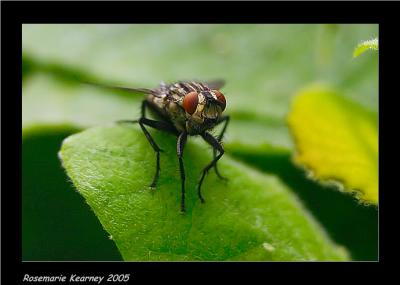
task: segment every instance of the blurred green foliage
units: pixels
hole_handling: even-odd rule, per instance
[[[115,94],[80,85],[77,80],[92,81],[138,87],[152,87],[163,81],[224,78],[227,82],[224,92],[228,101],[227,112],[233,116],[226,139],[227,152],[266,172],[280,177],[303,201],[306,206],[326,229],[334,241],[347,247],[355,260],[377,260],[377,208],[360,206],[354,199],[308,180],[305,174],[294,166],[290,158],[294,147],[285,122],[292,97],[298,89],[313,81],[324,81],[340,88],[342,95],[364,106],[374,112],[378,112],[378,56],[374,55],[352,59],[353,48],[362,40],[378,35],[378,25],[40,25],[23,25],[23,219],[23,260],[72,259],[83,260],[96,259],[113,260],[120,257],[114,245],[109,241],[92,213],[72,187],[58,162],[57,153],[62,139],[72,132],[68,129],[60,133],[60,125],[80,129],[120,119],[136,118],[139,114],[139,98],[134,98],[122,93]],[[82,236],[97,239],[93,244],[83,245],[86,240],[77,238],[74,231],[79,231]],[[68,230],[68,222],[78,228],[68,231],[71,235],[62,235],[61,224]],[[50,196],[39,199],[42,191]],[[97,252],[90,249],[97,245]]]

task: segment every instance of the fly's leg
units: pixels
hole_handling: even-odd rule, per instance
[[[206,132],[201,135],[204,140],[214,148],[212,149],[214,149],[220,153],[215,157],[213,159],[207,166],[203,169],[201,178],[198,185],[198,196],[202,203],[206,202],[205,201],[201,194],[201,187],[206,174],[207,174],[210,168],[214,167],[219,159],[223,156],[224,152],[222,145],[218,142],[219,141],[210,134]]]
[[[181,181],[181,212],[184,213],[185,211],[185,173],[183,161],[183,151],[185,144],[187,140],[187,134],[186,132],[182,132],[178,137],[177,142],[177,154],[179,162]]]
[[[221,119],[217,124],[217,125],[223,122],[225,123],[221,132],[217,138],[218,142],[221,142],[224,134],[225,132],[230,119],[230,117],[229,116],[225,116],[221,118]],[[217,165],[217,163],[215,163],[214,169],[215,171],[217,176],[221,179],[226,181],[228,180],[227,178],[222,176],[219,171]],[[215,160],[217,153],[217,149],[215,148],[213,148],[213,157]]]
[[[142,119],[139,119],[139,124],[141,128],[147,139],[151,145],[153,149],[156,153],[156,171],[152,182],[150,186],[151,188],[155,188],[159,177],[160,167],[160,152],[162,151],[156,143],[150,134],[145,127],[145,125],[144,120],[148,120],[144,118],[140,118]]]
[[[118,121],[118,123],[139,123],[140,126],[143,132],[153,149],[156,153],[156,171],[152,182],[150,186],[151,188],[155,188],[159,177],[160,167],[160,152],[163,152],[156,143],[151,135],[148,131],[145,126],[148,126],[158,130],[176,134],[176,129],[170,124],[164,121],[160,121],[152,120],[145,118],[145,109],[147,105],[147,101],[144,100],[142,103],[141,112],[142,116],[139,120],[131,121],[126,120]]]

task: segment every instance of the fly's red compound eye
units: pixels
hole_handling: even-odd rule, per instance
[[[218,101],[222,104],[222,111],[224,111],[226,106],[226,101],[225,97],[220,91],[216,90],[212,90],[216,96]]]
[[[186,94],[183,100],[183,107],[188,114],[192,115],[196,110],[198,103],[198,93],[196,92],[191,92],[187,94]]]

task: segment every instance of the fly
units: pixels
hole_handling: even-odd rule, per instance
[[[183,152],[188,136],[195,136],[200,135],[213,149],[213,159],[203,170],[197,188],[197,194],[203,204],[205,201],[201,193],[201,186],[206,175],[211,168],[214,168],[216,173],[219,178],[226,180],[220,173],[217,167],[217,163],[224,153],[224,150],[221,142],[229,121],[229,116],[222,114],[226,107],[226,101],[225,97],[220,90],[224,85],[224,81],[220,80],[211,82],[187,81],[183,81],[171,84],[161,83],[159,87],[153,89],[139,88],[132,88],[108,86],[93,84],[102,87],[114,90],[121,90],[129,92],[145,94],[147,97],[142,101],[141,110],[141,117],[137,120],[128,120],[118,121],[121,123],[138,123],[154,151],[156,155],[156,170],[150,187],[155,189],[160,173],[160,152],[162,151],[151,135],[148,131],[148,127],[175,135],[177,138],[177,155],[179,162],[181,182],[181,212],[185,212],[185,173],[183,161]],[[210,130],[222,123],[224,124],[220,134],[216,137],[210,134]],[[158,120],[153,120],[146,117],[146,109],[152,110]]]

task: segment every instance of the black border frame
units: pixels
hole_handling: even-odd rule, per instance
[[[383,148],[384,126],[396,119],[386,119],[386,114],[396,114],[396,111],[382,111],[387,105],[382,103],[384,98],[383,94],[389,90],[395,91],[395,72],[386,71],[396,53],[394,43],[390,43],[390,38],[396,37],[396,17],[400,7],[399,3],[389,2],[209,2],[42,2],[7,2],[1,2],[2,14],[2,87],[2,152],[3,156],[1,213],[2,229],[2,278],[5,284],[20,284],[25,273],[36,275],[61,274],[66,275],[70,273],[85,274],[132,273],[130,283],[134,284],[141,281],[149,282],[159,278],[163,281],[191,281],[181,276],[195,274],[197,281],[211,281],[217,278],[228,279],[245,279],[249,281],[258,275],[266,283],[274,275],[280,275],[281,279],[294,278],[307,274],[314,274],[318,271],[330,279],[335,277],[343,279],[343,274],[348,274],[358,278],[375,276],[387,261],[386,238],[384,221],[390,217],[385,211],[397,208],[386,204],[394,199],[385,198],[386,194],[380,191],[379,222],[380,235],[379,262],[321,263],[304,263],[222,262],[187,263],[181,262],[54,262],[21,262],[21,191],[21,158],[22,142],[21,125],[22,63],[22,23],[214,23],[375,23],[380,25],[380,57],[379,66],[380,72],[379,101],[380,109],[379,118],[380,188],[388,175],[383,170],[382,157],[388,153],[390,148]]]

